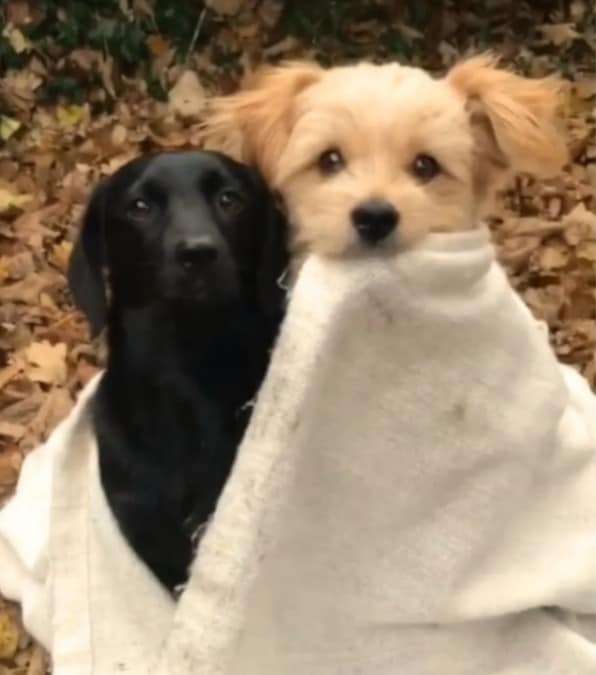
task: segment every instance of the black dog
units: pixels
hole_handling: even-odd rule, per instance
[[[172,590],[186,580],[196,529],[210,517],[227,478],[248,419],[247,405],[261,385],[286,301],[277,281],[287,265],[284,225],[263,182],[253,170],[217,153],[190,152],[164,153],[131,161],[99,185],[92,197],[70,262],[69,283],[76,302],[88,317],[95,335],[107,324],[108,362],[94,401],[94,422],[98,443],[101,480],[111,509],[130,544],[165,586]],[[103,273],[107,272],[110,300],[106,296]]]

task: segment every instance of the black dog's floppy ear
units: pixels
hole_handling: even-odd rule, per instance
[[[93,192],[82,221],[81,229],[72,251],[67,275],[68,283],[76,305],[85,315],[90,323],[92,337],[96,337],[101,331],[105,325],[107,316],[107,305],[106,290],[103,277],[103,268],[105,260],[104,226],[107,186],[108,180],[104,179]]]

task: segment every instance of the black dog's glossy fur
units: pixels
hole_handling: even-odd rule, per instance
[[[228,475],[248,419],[246,404],[253,398],[263,378],[284,309],[284,295],[277,282],[287,263],[284,225],[261,179],[253,170],[216,153],[190,151],[155,155],[131,161],[99,185],[92,197],[71,260],[68,280],[76,302],[88,317],[95,334],[107,323],[108,363],[94,402],[94,423],[98,441],[101,479],[109,504],[127,540],[169,590],[186,581],[196,528],[210,517]],[[103,273],[107,273],[108,301]]]

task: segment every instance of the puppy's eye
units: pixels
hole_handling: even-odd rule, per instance
[[[336,148],[332,148],[322,153],[318,159],[317,163],[320,171],[325,175],[332,175],[342,170],[345,165],[345,160],[340,151]]]
[[[152,206],[146,201],[141,199],[137,199],[132,201],[127,210],[127,214],[131,217],[138,220],[145,219],[150,215],[152,211]]]
[[[232,215],[241,211],[243,207],[243,201],[241,196],[236,192],[229,190],[225,190],[218,194],[216,201],[220,209],[226,213]]]
[[[429,155],[423,154],[419,154],[415,159],[412,165],[412,171],[417,178],[424,182],[428,182],[441,172],[441,167],[435,158]]]

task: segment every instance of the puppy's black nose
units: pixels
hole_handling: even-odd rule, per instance
[[[215,261],[218,256],[218,250],[216,244],[208,237],[194,237],[180,241],[176,247],[176,259],[186,270],[199,269],[208,265]]]
[[[372,198],[362,203],[353,209],[351,214],[353,225],[357,231],[361,239],[366,242],[372,244],[378,243],[390,234],[397,226],[399,219],[399,214],[392,204],[382,199]]]

